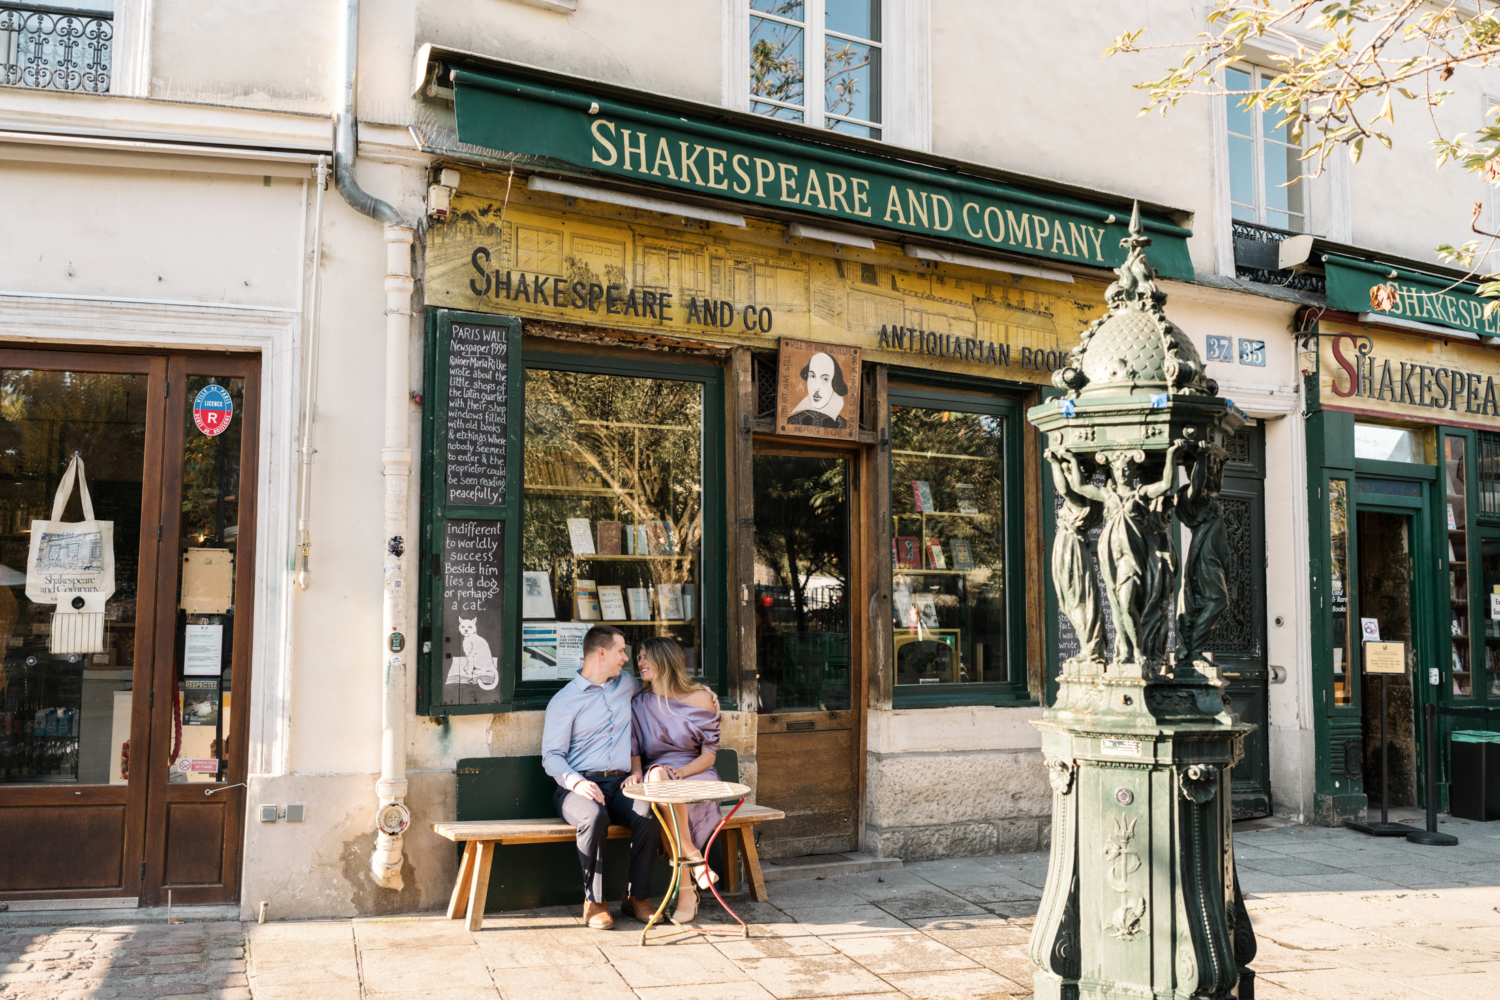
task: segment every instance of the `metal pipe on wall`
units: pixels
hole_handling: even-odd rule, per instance
[[[316,450],[313,446],[318,375],[321,287],[321,233],[324,199],[330,169],[326,157],[319,156],[316,172],[316,203],[313,229],[314,241],[305,368],[305,383],[302,397],[301,436],[298,450],[301,478],[298,500],[297,525],[297,549],[298,569],[296,578],[299,588],[306,590],[310,581],[310,516],[312,461]]]
[[[405,732],[407,675],[404,642],[407,614],[408,547],[404,538],[409,514],[409,482],[411,462],[408,427],[411,296],[413,291],[412,254],[414,232],[393,206],[365,192],[357,182],[354,169],[357,150],[355,99],[357,79],[359,0],[344,0],[339,28],[338,63],[339,100],[335,114],[334,177],[337,190],[351,207],[383,224],[387,261],[385,282],[386,358],[383,470],[384,477],[382,638],[383,680],[381,770],[377,785],[376,841],[371,859],[372,876],[382,888],[402,889],[403,835],[412,820],[404,801],[407,792]]]

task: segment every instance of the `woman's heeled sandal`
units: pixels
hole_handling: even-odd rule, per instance
[[[688,863],[687,867],[693,871],[692,877],[695,884],[704,891],[708,891],[711,885],[718,883],[719,877],[708,865],[707,860],[700,860]]]
[[[691,885],[681,885],[678,891],[678,898],[670,920],[675,924],[689,924],[696,918],[699,900],[697,892]]]

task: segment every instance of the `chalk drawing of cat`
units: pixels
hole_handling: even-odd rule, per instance
[[[487,640],[477,634],[477,618],[467,619],[459,617],[459,630],[463,638],[464,662],[461,669],[456,661],[453,673],[459,675],[456,679],[463,683],[474,683],[484,690],[494,690],[499,684],[498,662],[492,655]],[[450,676],[450,683],[454,681],[454,677]]]

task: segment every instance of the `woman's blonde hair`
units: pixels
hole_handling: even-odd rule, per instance
[[[661,696],[678,700],[676,696],[689,694],[702,689],[702,685],[692,680],[687,671],[685,651],[675,639],[664,637],[651,637],[641,643],[641,652],[653,669],[656,680],[646,683],[645,689]]]

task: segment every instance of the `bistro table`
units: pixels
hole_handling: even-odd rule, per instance
[[[650,803],[664,829],[673,831],[669,843],[672,854],[672,878],[659,906],[641,933],[641,945],[645,944],[652,927],[661,921],[667,906],[678,890],[684,869],[690,867],[680,846],[681,836],[672,806],[736,800],[733,808],[723,816],[711,835],[703,851],[705,861],[709,856],[714,840],[727,822],[743,804],[752,789],[741,783],[701,780],[668,780],[664,781],[646,781],[622,788],[623,793],[629,797]],[[748,927],[727,904],[719,893],[715,882],[710,877],[709,886],[720,905],[741,927],[740,936],[748,938]],[[736,933],[730,930],[699,929],[704,933]]]

